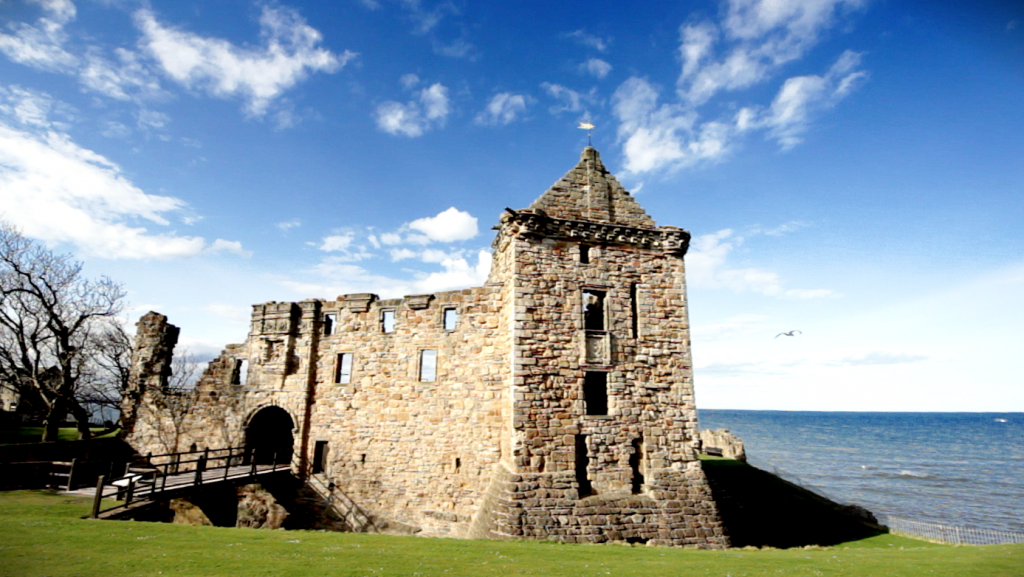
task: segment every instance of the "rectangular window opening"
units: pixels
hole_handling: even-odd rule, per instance
[[[583,294],[584,312],[584,322],[586,330],[601,331],[605,330],[605,317],[604,310],[605,292],[592,290],[584,290]]]
[[[443,314],[444,329],[447,331],[452,331],[456,329],[458,320],[458,314],[456,308],[445,308]]]
[[[579,245],[579,262],[585,264],[590,263],[590,246],[584,245]]]
[[[587,436],[579,434],[575,436],[575,474],[579,490],[578,496],[581,498],[594,494],[593,488],[588,475],[590,461],[587,444]]]
[[[337,314],[331,313],[324,315],[323,326],[323,334],[328,336],[335,334],[336,327],[337,321]]]
[[[632,473],[632,479],[631,492],[634,494],[640,494],[645,481],[642,468],[644,447],[642,438],[636,438],[632,444],[633,452],[630,456],[629,463]]]
[[[325,472],[325,463],[328,450],[328,441],[315,441],[314,454],[312,468],[312,474],[320,474]]]
[[[631,326],[632,338],[638,338],[638,322],[639,318],[638,305],[638,300],[637,283],[631,283],[630,288],[631,316]]]
[[[383,310],[381,316],[381,321],[382,331],[385,333],[393,333],[395,330],[395,310]]]
[[[236,385],[245,385],[247,380],[248,364],[248,359],[236,359],[234,368],[233,368],[231,376],[231,384]]]
[[[587,415],[607,415],[608,411],[607,382],[607,373],[594,371],[585,373],[584,386],[584,398]]]
[[[342,384],[347,384],[351,382],[352,361],[353,353],[339,353],[337,357],[335,377],[335,383]]]
[[[422,350],[420,353],[419,382],[435,382],[437,371],[437,350]]]

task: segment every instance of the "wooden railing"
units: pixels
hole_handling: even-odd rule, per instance
[[[206,484],[261,475],[291,468],[290,459],[273,451],[269,463],[260,463],[268,456],[259,451],[253,452],[252,447],[230,447],[219,449],[209,449],[147,456],[137,460],[127,468],[126,474],[119,479],[108,481],[104,475],[99,477],[90,518],[94,518],[145,501],[151,501],[165,493],[184,490]],[[105,509],[101,509],[103,499],[113,499],[121,502]]]

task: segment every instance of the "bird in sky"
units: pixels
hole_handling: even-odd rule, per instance
[[[802,334],[802,331],[798,330],[792,330],[790,331],[777,334],[774,338],[778,338],[779,336],[783,336],[783,335],[792,337],[796,335],[797,334]]]

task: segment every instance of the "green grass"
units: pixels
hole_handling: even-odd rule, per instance
[[[0,445],[7,444],[36,443],[41,441],[44,429],[41,427],[19,427],[21,428],[6,430],[0,430]],[[78,428],[70,427],[58,429],[58,440],[63,441],[69,441],[78,440]],[[106,430],[102,428],[90,428],[94,435]],[[106,434],[95,438],[105,438],[117,433],[116,432]]]
[[[831,548],[706,551],[608,545],[567,545],[522,541],[481,541],[295,531],[268,531],[120,521],[98,521],[81,519],[89,510],[89,502],[42,492],[0,493],[0,575],[7,577],[47,576],[51,577],[210,576],[456,576],[595,576],[606,575],[651,577],[670,576],[914,576],[998,577],[1024,575],[1024,545],[973,547],[941,546],[885,534]]]

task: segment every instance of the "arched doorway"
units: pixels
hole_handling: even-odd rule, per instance
[[[246,448],[250,450],[257,464],[270,464],[275,461],[280,464],[288,464],[291,460],[294,440],[293,435],[294,423],[288,412],[278,406],[270,406],[259,410],[250,420],[245,430],[245,440]]]

